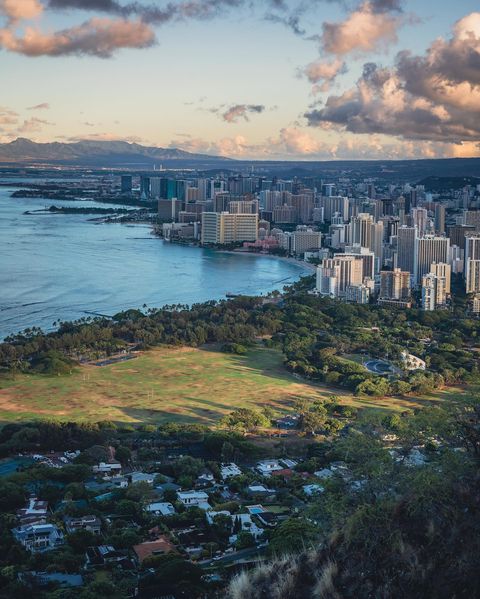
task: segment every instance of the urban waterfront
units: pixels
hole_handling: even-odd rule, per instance
[[[32,326],[38,326],[45,330],[52,330],[54,322],[77,319],[88,316],[90,312],[112,315],[120,310],[144,306],[155,307],[175,303],[191,304],[196,302],[224,298],[227,292],[251,294],[267,293],[297,279],[305,271],[301,266],[267,256],[237,255],[166,243],[151,235],[150,227],[146,225],[95,224],[91,215],[73,215],[41,213],[25,216],[24,211],[38,210],[52,204],[51,200],[35,199],[14,199],[10,197],[15,188],[0,188],[0,338]],[[96,202],[64,202],[55,205],[106,207]]]

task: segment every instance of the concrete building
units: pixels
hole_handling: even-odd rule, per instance
[[[392,271],[382,271],[380,274],[380,288],[379,303],[384,300],[403,302],[409,302],[411,293],[411,280],[410,273],[397,268]]]
[[[258,236],[258,214],[232,214],[225,212],[202,212],[202,223],[201,244],[209,244],[222,245],[239,242],[250,241],[256,241]]]
[[[480,292],[480,234],[470,234],[465,237],[465,275],[466,293],[476,293]]]
[[[414,280],[417,285],[420,285],[424,276],[429,273],[431,264],[435,262],[440,263],[448,263],[450,248],[450,239],[446,237],[442,237],[433,235],[427,235],[423,237],[415,239],[414,262]]]
[[[444,277],[435,276],[437,275],[430,273],[422,277],[422,310],[433,311],[440,307],[445,307],[447,299],[446,286],[446,281]]]
[[[298,255],[303,254],[308,251],[314,251],[320,249],[322,245],[322,233],[308,229],[294,231],[291,237],[291,253]]]
[[[331,297],[335,297],[344,298],[348,287],[358,286],[363,284],[363,262],[360,256],[346,255],[337,255],[332,258],[323,260],[322,264],[317,269],[317,274],[316,291],[321,295],[327,295]]]
[[[397,235],[397,244],[396,267],[405,272],[409,272],[413,276],[414,270],[414,262],[415,242],[417,235],[415,227],[402,226],[398,228]]]

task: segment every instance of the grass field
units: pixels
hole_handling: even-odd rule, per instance
[[[101,367],[91,365],[79,367],[71,376],[51,377],[40,375],[19,375],[14,379],[0,380],[0,423],[41,418],[64,420],[87,421],[113,420],[119,422],[133,422],[156,423],[169,420],[210,423],[238,407],[258,407],[269,405],[280,413],[288,408],[296,398],[324,398],[333,393],[339,395],[338,391],[320,386],[312,386],[296,378],[283,369],[281,352],[260,347],[249,351],[247,356],[237,356],[204,349],[181,348],[177,349],[165,348],[149,351],[132,360]],[[443,394],[437,394],[416,400],[387,398],[383,399],[358,398],[345,394],[340,396],[342,402],[365,408],[388,410],[401,410],[448,398],[453,393],[460,396],[462,391],[450,390]]]

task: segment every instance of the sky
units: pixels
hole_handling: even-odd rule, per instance
[[[480,156],[480,6],[477,0],[441,1],[413,0],[0,0],[0,143],[24,137],[40,142],[90,140],[124,140],[152,146],[181,148],[188,151],[247,159],[280,160],[380,159]]]

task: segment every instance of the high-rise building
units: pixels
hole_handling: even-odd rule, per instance
[[[422,237],[426,234],[427,230],[428,218],[428,213],[426,208],[412,208],[411,215],[412,213],[412,224],[417,227],[418,236]]]
[[[382,264],[383,258],[383,222],[375,222],[374,218],[371,214],[361,213],[357,216],[352,218],[347,229],[347,238],[349,244],[357,244],[372,251],[375,255],[376,261],[376,271],[378,272]]]
[[[427,235],[420,238],[417,237],[415,241],[414,260],[414,280],[417,285],[422,284],[422,279],[430,270],[431,264],[435,262],[440,263],[448,263],[450,248],[450,240],[449,238],[432,235]]]
[[[480,232],[480,210],[464,210],[464,221],[465,225],[470,225],[474,227],[475,231]]]
[[[446,213],[445,206],[437,202],[435,205],[435,233],[439,235],[444,235],[446,231],[445,223],[446,219]]]
[[[475,225],[470,225],[456,224],[448,227],[448,235],[451,241],[451,244],[460,247],[463,251],[465,248],[465,239],[466,235],[470,234],[475,232]]]
[[[367,248],[363,247],[358,244],[355,244],[350,246],[345,246],[345,250],[344,255],[350,255],[357,256],[362,259],[363,265],[363,277],[367,277],[373,279],[375,275],[375,264],[376,264],[374,251],[373,252]]]
[[[132,176],[130,175],[122,175],[121,178],[121,193],[131,193],[132,191]]]
[[[201,240],[202,244],[215,244],[222,245],[239,242],[248,241],[256,241],[258,237],[258,214],[232,214],[225,212],[202,212],[202,229]]]
[[[149,200],[150,198],[150,177],[148,176],[141,176],[140,179],[140,198],[145,201]]]
[[[445,293],[450,296],[451,290],[451,271],[452,273],[451,265],[447,263],[437,263],[435,262],[431,264],[430,270],[430,274],[432,274],[439,278],[443,278],[445,281]]]
[[[322,244],[322,235],[320,232],[309,229],[299,230],[292,233],[291,248],[292,253],[299,255],[309,251],[315,251],[321,248]]]
[[[422,277],[422,310],[432,311],[440,307],[444,307],[447,301],[446,282],[444,277],[439,277],[432,273],[430,273]]]
[[[380,300],[389,300],[408,301],[411,294],[411,282],[410,273],[397,268],[392,271],[382,271],[380,274]]]
[[[330,222],[332,221],[332,217],[335,213],[339,213],[343,217],[344,221],[347,221],[349,217],[349,201],[347,197],[339,196],[333,196],[323,197],[318,199],[318,207],[324,208],[324,217],[325,221]]]
[[[475,293],[480,292],[480,234],[476,233],[471,233],[465,237],[465,267],[464,271],[465,275],[466,291],[468,293]]]
[[[317,291],[323,295],[330,295],[334,297],[345,297],[347,287],[354,286],[358,286],[363,284],[363,262],[360,256],[355,256],[351,255],[347,256],[340,254],[336,254],[333,258],[325,259],[317,269]],[[327,280],[331,277],[331,281]]]

